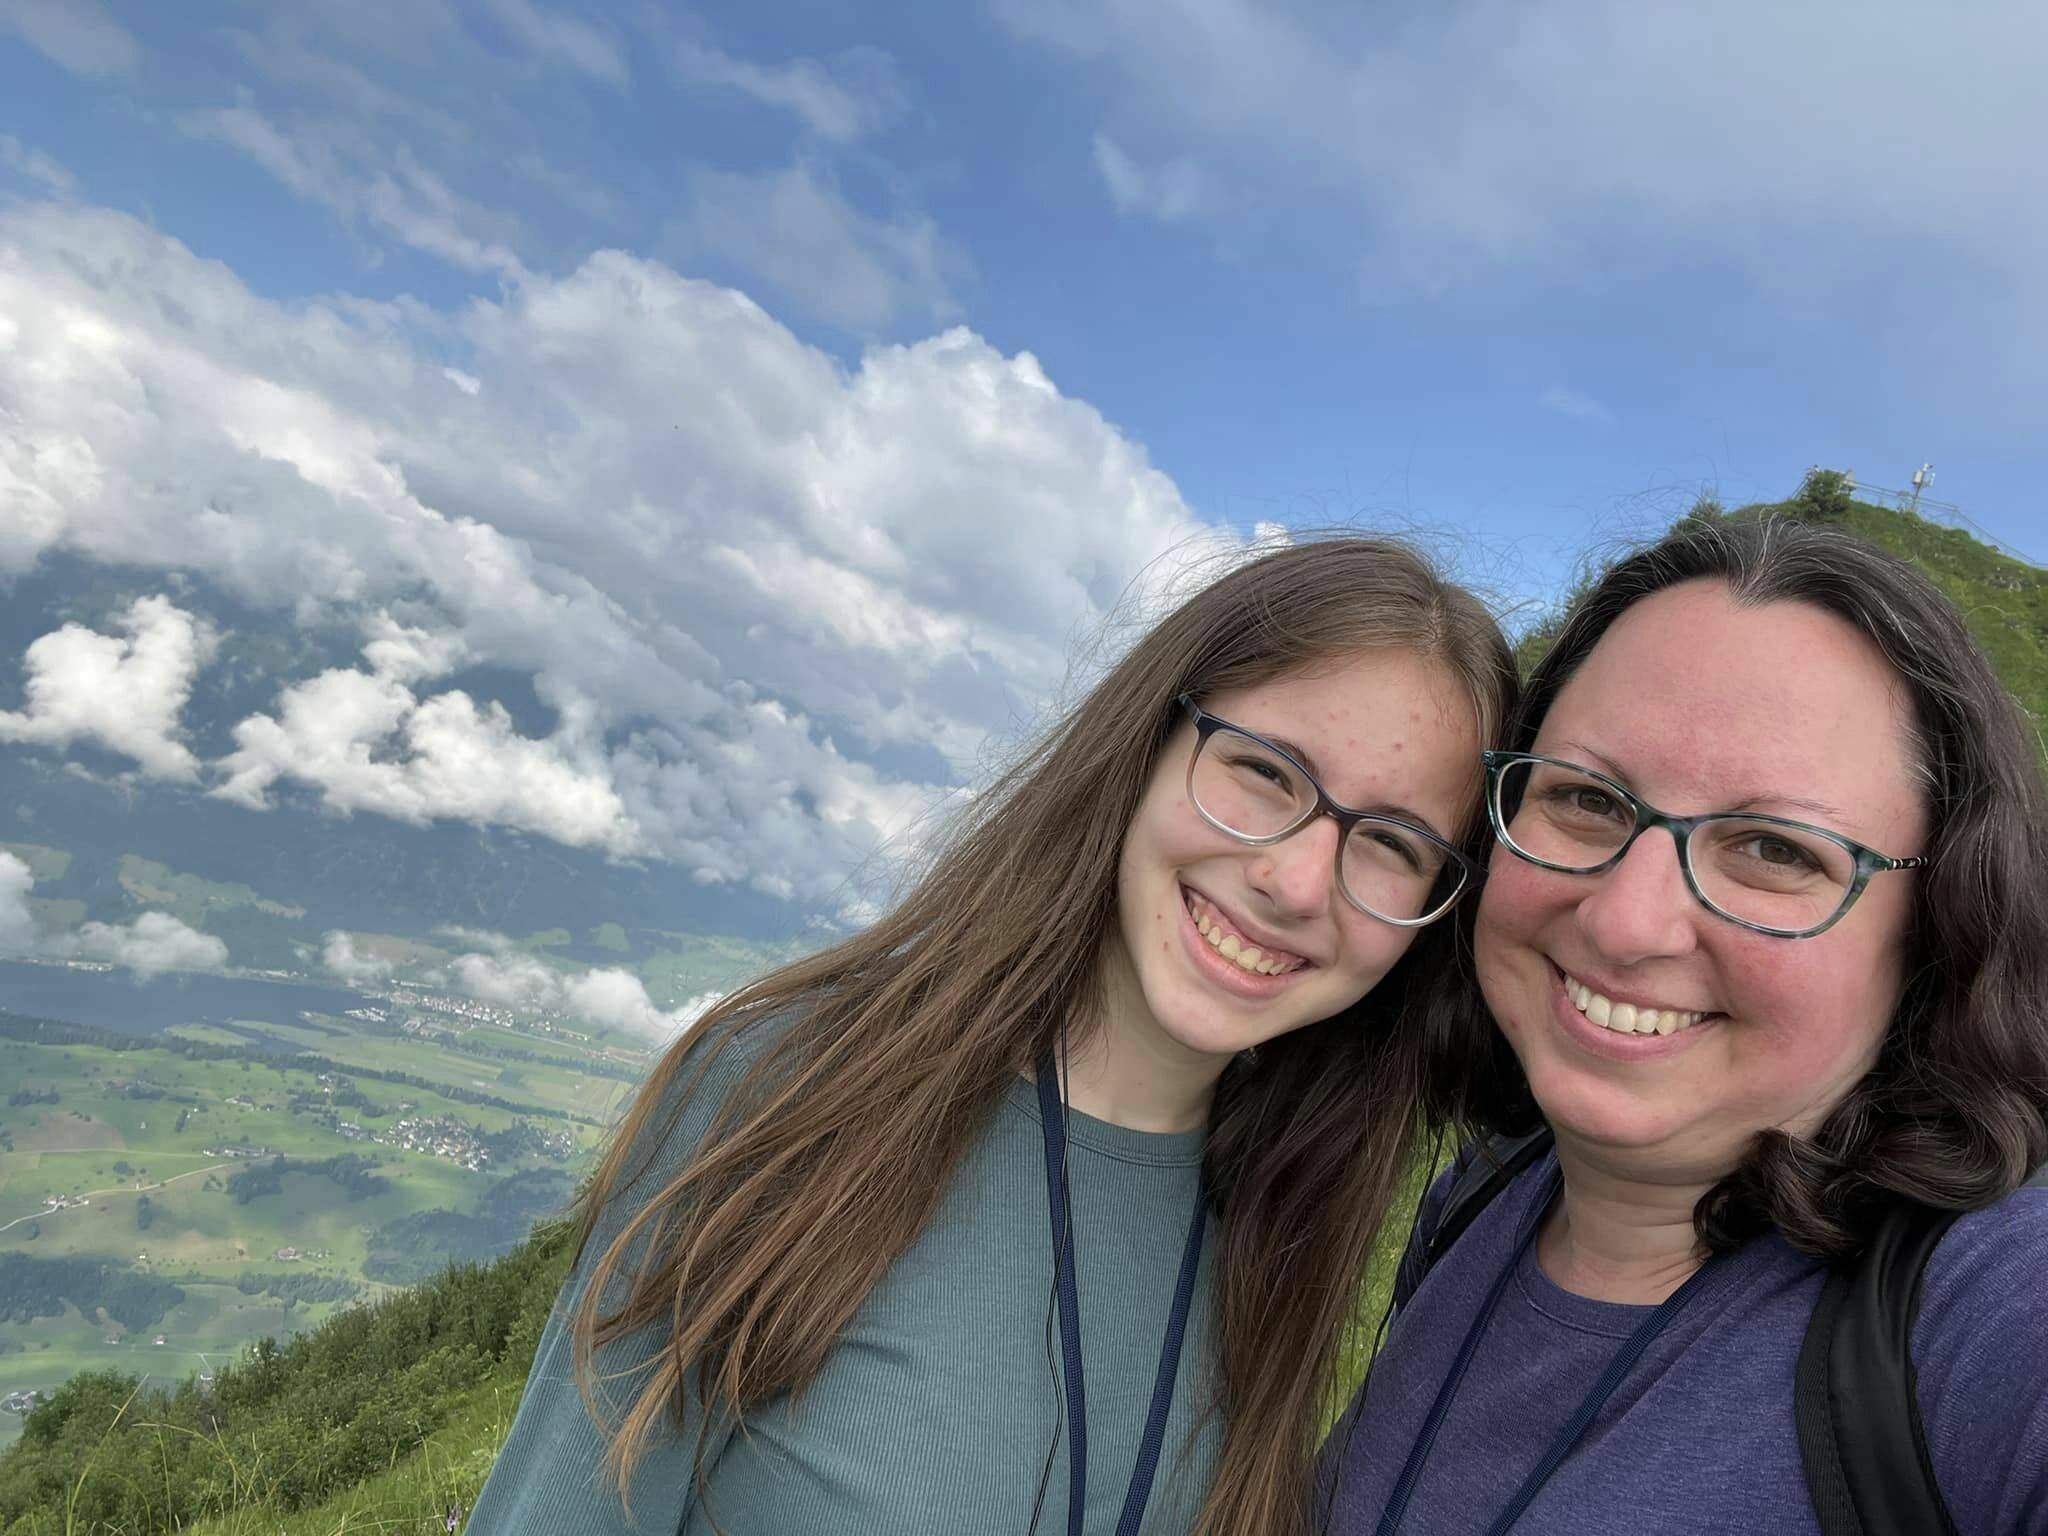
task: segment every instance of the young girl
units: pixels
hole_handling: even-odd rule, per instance
[[[1376,1230],[1406,1166],[1426,1036],[1466,1003],[1444,915],[1474,882],[1473,839],[1481,835],[1477,755],[1513,702],[1511,656],[1484,607],[1397,543],[1349,536],[1290,547],[1232,570],[1166,618],[975,809],[916,888],[870,930],[739,991],[661,1061],[586,1192],[575,1267],[539,1348],[523,1404],[472,1521],[477,1532],[1096,1532],[1287,1536],[1306,1530],[1313,1434]]]

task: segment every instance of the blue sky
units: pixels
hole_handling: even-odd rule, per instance
[[[1731,503],[1788,494],[1816,461],[1894,488],[1932,459],[1936,497],[2024,554],[2048,556],[2048,207],[2037,155],[2048,121],[2030,72],[2048,50],[2048,11],[2029,4],[1781,4],[1496,0],[1403,9],[1193,0],[990,0],[948,5],[573,5],[564,0],[295,0],[291,6],[0,0],[0,576],[56,552],[201,575],[301,620],[356,624],[365,660],[316,700],[280,677],[276,707],[189,782],[257,810],[292,788],[336,808],[525,825],[579,846],[658,856],[796,900],[975,769],[993,740],[1059,690],[1067,653],[1160,553],[1351,517],[1437,535],[1464,573],[1526,605],[1562,590],[1586,549],[1663,525],[1704,492]],[[92,655],[210,657],[203,615],[152,611]],[[435,773],[465,743],[535,769],[497,798],[450,796]],[[498,719],[449,680],[485,668],[528,677],[550,720]],[[83,708],[11,717],[17,740],[107,743]],[[737,847],[711,829],[770,806],[788,825]],[[375,745],[418,771],[351,779],[350,751]],[[741,781],[771,759],[790,774],[758,802]],[[175,713],[136,771],[174,761]]]
[[[1711,24],[1659,5],[1457,5],[1388,28],[1357,7],[1154,5],[548,7],[521,4],[120,7],[106,11],[99,48],[48,36],[90,7],[17,4],[0,60],[0,125],[77,176],[80,197],[140,213],[266,293],[452,296],[499,280],[419,250],[374,217],[324,207],[193,118],[240,108],[309,141],[347,140],[354,173],[404,152],[461,200],[451,222],[549,272],[613,244],[750,292],[805,338],[841,353],[964,323],[1005,351],[1031,350],[1055,380],[1142,443],[1202,516],[1242,522],[1390,514],[1515,544],[1536,590],[1591,529],[1629,529],[1709,486],[1730,500],[1785,493],[1814,460],[1896,487],[1931,457],[1942,498],[2021,549],[2037,549],[2048,405],[2038,164],[2045,112],[2021,94],[2045,24],[2029,5],[1957,6],[1930,39],[1919,6],[1719,7]]]

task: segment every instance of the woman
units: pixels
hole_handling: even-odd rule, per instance
[[[1056,731],[993,789],[906,900],[864,933],[745,988],[661,1061],[587,1192],[577,1259],[473,1528],[494,1532],[627,1530],[707,1532],[1184,1532],[1287,1536],[1307,1530],[1311,1432],[1376,1228],[1406,1168],[1426,1035],[1465,1001],[1444,916],[1470,882],[1480,815],[1476,755],[1513,702],[1512,659],[1486,610],[1397,544],[1351,536],[1285,548],[1227,573],[1148,633]]]
[[[1841,530],[1775,521],[1693,526],[1616,565],[1580,602],[1532,678],[1503,752],[1488,754],[1489,808],[1499,842],[1475,920],[1476,969],[1499,1032],[1445,1053],[1446,1071],[1481,1133],[1521,1133],[1547,1121],[1555,1146],[1482,1207],[1452,1242],[1433,1242],[1450,1177],[1427,1200],[1412,1253],[1429,1259],[1331,1456],[1335,1532],[1818,1532],[1794,1408],[1802,1342],[1831,1263],[1852,1261],[1913,1202],[1962,1212],[1927,1260],[1901,1388],[1918,1411],[1936,1494],[1966,1536],[2048,1532],[2048,1190],[2019,1187],[2048,1154],[2048,860],[2036,746],[1953,607],[1917,572]]]

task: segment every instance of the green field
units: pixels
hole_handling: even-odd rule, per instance
[[[480,1024],[421,1039],[375,1023],[321,1015],[297,1021],[186,1025],[129,1049],[89,1039],[42,1044],[17,1022],[0,1040],[0,1080],[20,1103],[0,1103],[0,1275],[12,1256],[87,1263],[175,1285],[184,1297],[137,1328],[72,1303],[25,1318],[23,1300],[0,1287],[0,1394],[30,1388],[49,1393],[78,1370],[113,1368],[164,1383],[219,1367],[261,1336],[288,1337],[316,1326],[345,1305],[389,1293],[424,1266],[496,1253],[574,1188],[652,1057],[615,1039],[580,1043],[522,1028]],[[279,1273],[353,1284],[347,1300],[287,1300],[236,1286]],[[401,1121],[459,1124],[461,1137],[441,1148],[395,1145]],[[520,1136],[520,1126],[557,1139],[545,1150],[531,1138],[473,1168],[464,1161],[483,1138]],[[0,1448],[17,1438],[22,1418],[0,1413]],[[255,1042],[314,1053],[299,1060],[253,1051]],[[264,1148],[260,1159],[222,1154]],[[380,1271],[378,1233],[389,1231]]]

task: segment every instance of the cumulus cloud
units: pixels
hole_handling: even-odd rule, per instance
[[[25,862],[9,852],[0,851],[0,953],[23,953],[35,948],[35,931],[28,900],[34,884],[33,875]]]
[[[30,643],[24,656],[26,709],[0,712],[0,740],[66,748],[82,740],[133,759],[147,776],[189,781],[198,777],[199,761],[179,738],[181,714],[190,697],[193,679],[212,654],[218,640],[209,625],[160,596],[138,598],[115,622],[121,635],[104,634],[73,622]]]
[[[335,668],[283,692],[276,715],[254,715],[234,727],[235,750],[220,765],[228,778],[212,793],[254,809],[268,808],[271,788],[282,778],[317,788],[324,807],[345,814],[366,810],[417,824],[446,819],[530,830],[567,845],[627,854],[641,846],[641,832],[626,812],[601,753],[569,736],[541,741],[518,734],[505,708],[454,689],[421,699],[394,677]]]
[[[563,972],[531,955],[514,950],[498,935],[477,935],[491,943],[489,952],[473,952],[458,956],[452,969],[456,986],[468,995],[505,1006],[561,1013],[594,1024],[628,1030],[660,1039],[687,1027],[716,1001],[719,994],[700,994],[673,1011],[663,1011],[654,1004],[638,976],[622,968],[595,967],[579,972]]]
[[[250,603],[358,627],[364,663],[281,683],[274,705],[242,722],[218,775],[221,794],[256,809],[295,785],[337,811],[509,825],[619,856],[671,859],[706,881],[741,882],[811,905],[842,901],[846,873],[950,790],[996,733],[1062,686],[1073,641],[1100,626],[1141,573],[1170,569],[1174,552],[1238,542],[1195,518],[1140,446],[1056,385],[1030,353],[1005,354],[965,328],[868,351],[850,366],[800,341],[745,295],[612,250],[558,277],[523,275],[498,299],[448,309],[348,300],[277,304],[138,221],[102,210],[44,203],[0,212],[0,571],[58,549],[133,566],[194,569]],[[451,671],[482,666],[525,675],[550,723],[517,722],[478,686],[437,686]],[[450,383],[450,355],[477,389]]]
[[[152,910],[123,925],[89,921],[73,933],[44,933],[35,922],[29,900],[35,883],[28,865],[12,853],[0,851],[0,953],[35,954],[61,958],[77,957],[98,960],[129,968],[139,982],[153,979],[167,970],[219,970],[228,964],[229,950],[224,941],[193,928],[170,914]]]
[[[350,933],[338,930],[329,932],[323,937],[322,964],[332,974],[352,985],[382,980],[390,976],[394,968],[390,962],[359,952]]]
[[[166,912],[149,911],[127,924],[87,923],[62,944],[62,951],[130,968],[139,982],[149,980],[166,971],[222,969],[228,963],[229,949],[223,940],[193,928]]]

